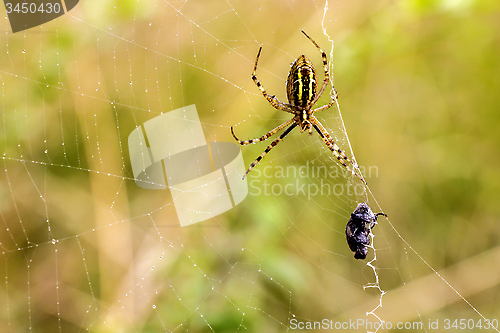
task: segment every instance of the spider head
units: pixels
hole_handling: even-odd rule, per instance
[[[306,109],[302,109],[304,110],[297,111],[297,114],[295,120],[299,125],[301,133],[307,130],[309,133],[309,135],[312,135],[312,127],[309,117],[310,119],[310,111]]]

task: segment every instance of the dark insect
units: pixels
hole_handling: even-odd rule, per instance
[[[370,244],[370,234],[371,230],[376,224],[377,217],[381,215],[387,217],[387,215],[383,213],[374,214],[368,205],[364,203],[360,203],[352,214],[345,229],[347,242],[351,251],[355,252],[354,257],[357,259],[365,259],[368,251],[368,247]]]

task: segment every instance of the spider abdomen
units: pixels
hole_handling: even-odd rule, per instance
[[[317,78],[314,66],[306,56],[301,55],[293,64],[290,70],[287,81],[287,95],[289,104],[304,108],[310,106],[317,93]]]

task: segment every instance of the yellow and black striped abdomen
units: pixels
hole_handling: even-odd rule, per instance
[[[313,65],[309,59],[302,54],[294,63],[291,68],[287,81],[287,95],[289,104],[296,106],[304,107],[309,106],[314,99],[317,93],[317,76]]]

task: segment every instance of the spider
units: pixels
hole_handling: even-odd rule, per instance
[[[367,255],[368,249],[367,247],[370,245],[370,239],[369,235],[373,227],[375,226],[377,218],[381,215],[387,217],[387,215],[383,213],[374,214],[368,205],[364,203],[360,203],[352,214],[345,229],[346,237],[349,247],[355,253],[354,255],[355,259],[365,259]]]
[[[252,75],[252,79],[264,96],[274,108],[293,114],[293,118],[271,130],[262,137],[250,140],[239,140],[234,133],[232,126],[231,132],[236,141],[241,145],[246,145],[256,143],[267,139],[281,130],[286,127],[286,130],[267,147],[262,154],[255,159],[244,174],[243,180],[253,167],[297,126],[300,128],[300,132],[308,131],[311,136],[313,128],[345,169],[361,180],[366,184],[365,180],[351,169],[346,163],[347,162],[356,168],[357,167],[338,146],[327,131],[314,115],[316,112],[330,108],[336,102],[338,95],[333,87],[332,100],[327,104],[315,109],[313,107],[323,93],[330,79],[326,54],[319,46],[303,29],[302,32],[316,47],[322,56],[325,76],[318,93],[317,77],[315,69],[312,63],[305,55],[301,55],[291,66],[286,83],[288,103],[284,103],[280,101],[273,95],[269,95],[257,78],[256,73],[258,61],[263,47],[259,48]]]

